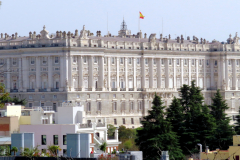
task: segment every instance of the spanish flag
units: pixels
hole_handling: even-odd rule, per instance
[[[139,11],[140,17],[138,18],[144,19],[145,15],[144,17],[143,14],[140,12]]]

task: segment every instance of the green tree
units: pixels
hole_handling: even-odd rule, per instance
[[[124,142],[124,148],[128,150],[132,148],[133,144],[134,143],[130,140],[128,140]]]
[[[105,142],[103,142],[101,146],[100,144],[100,150],[104,152],[106,151],[107,143]]]
[[[11,150],[12,153],[13,151],[14,155],[15,156],[16,156],[16,152],[18,152],[18,148],[13,146]]]
[[[235,129],[236,134],[235,132],[235,134],[240,135],[240,110],[239,108],[239,113],[236,117],[237,121],[235,124],[235,128],[234,126]]]
[[[214,137],[210,146],[211,146],[214,148],[219,148],[224,150],[228,149],[231,144],[232,146],[232,140],[233,132],[232,127],[233,126],[229,125],[230,121],[230,119],[225,112],[229,107],[228,106],[226,102],[221,95],[220,90],[217,90],[217,92],[213,98],[212,99],[213,103],[209,106],[211,109],[211,113],[215,119],[216,127],[216,131]]]
[[[10,94],[5,91],[5,86],[2,84],[0,84],[0,108],[3,108],[5,104],[5,101],[10,98],[9,95]]]
[[[171,104],[167,109],[167,115],[166,119],[170,122],[173,127],[173,129],[172,130],[178,134],[182,132],[182,127],[184,119],[183,107],[181,105],[180,100],[175,97],[174,98]]]
[[[128,128],[126,128],[126,127],[122,125],[123,126],[119,126],[118,133],[119,133],[118,136],[120,141],[124,141],[130,139],[135,139],[136,137],[136,129]]]
[[[153,104],[152,108],[153,109],[148,111],[149,115],[144,117],[144,120],[141,122],[143,126],[141,129],[137,130],[137,135],[136,144],[139,145],[140,150],[143,151],[144,158],[148,159],[149,160],[155,160],[160,159],[161,150],[162,151],[169,151],[170,159],[182,159],[183,157],[182,151],[179,146],[178,139],[178,137],[175,132],[172,131],[172,127],[170,123],[165,118],[166,114],[164,111],[165,106],[163,106],[163,102],[161,101],[160,97],[155,94],[155,97],[152,103]]]
[[[179,99],[182,107],[183,107],[184,118],[183,123],[181,128],[181,132],[177,132],[180,137],[180,143],[184,154],[189,154],[198,153],[200,149],[196,148],[198,143],[202,143],[205,149],[206,146],[210,141],[215,129],[215,125],[213,117],[209,114],[209,110],[207,106],[203,105],[204,99],[200,88],[195,86],[195,82],[193,81],[192,80],[191,85],[192,86],[184,85],[181,87],[180,94],[180,99]]]
[[[107,132],[108,134],[109,139],[110,138],[114,137],[115,133],[116,127],[113,126],[115,125],[108,124],[107,126],[108,130]]]

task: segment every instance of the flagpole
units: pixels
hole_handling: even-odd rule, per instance
[[[139,24],[138,28],[139,32],[139,43],[140,41],[140,18],[138,14],[138,19],[139,21],[138,25]]]

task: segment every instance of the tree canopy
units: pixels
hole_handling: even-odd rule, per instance
[[[152,103],[153,104],[152,108],[153,109],[148,111],[149,115],[145,116],[142,122],[141,122],[143,126],[141,129],[137,130],[137,135],[136,144],[139,145],[140,150],[143,151],[144,158],[148,159],[149,160],[153,160],[160,159],[161,157],[161,151],[169,151],[170,159],[182,159],[183,155],[178,142],[178,137],[175,132],[172,131],[172,127],[170,122],[165,119],[166,113],[164,112],[165,106],[163,106],[163,102],[162,102],[160,97],[155,94],[155,97]]]

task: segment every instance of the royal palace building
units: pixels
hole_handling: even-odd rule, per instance
[[[74,33],[62,31],[58,31],[54,34],[50,35],[44,26],[42,31],[38,34],[30,32],[28,36],[20,37],[17,33],[10,35],[1,33],[0,42],[0,80],[12,97],[25,98],[28,102],[27,107],[40,106],[52,106],[56,110],[59,105],[64,101],[71,101],[81,103],[85,108],[85,117],[88,122],[94,119],[102,122],[106,117],[108,122],[117,126],[124,125],[131,128],[140,126],[140,121],[142,117],[148,114],[155,93],[161,96],[166,106],[169,106],[174,96],[179,97],[178,91],[183,84],[190,84],[192,80],[195,80],[195,84],[200,87],[205,98],[205,104],[211,104],[211,98],[219,88],[222,95],[226,100],[230,108],[227,112],[233,119],[238,113],[240,102],[240,49],[239,38],[237,34],[233,37],[230,35],[226,42],[221,42],[214,40],[210,42],[202,38],[193,37],[184,39],[183,35],[174,39],[170,36],[164,37],[161,35],[152,34],[148,37],[140,31],[136,35],[132,34],[123,20],[118,36],[114,36],[109,33],[106,35],[101,35],[101,31],[97,31],[96,35],[85,29],[85,25],[80,32],[77,29]]]

